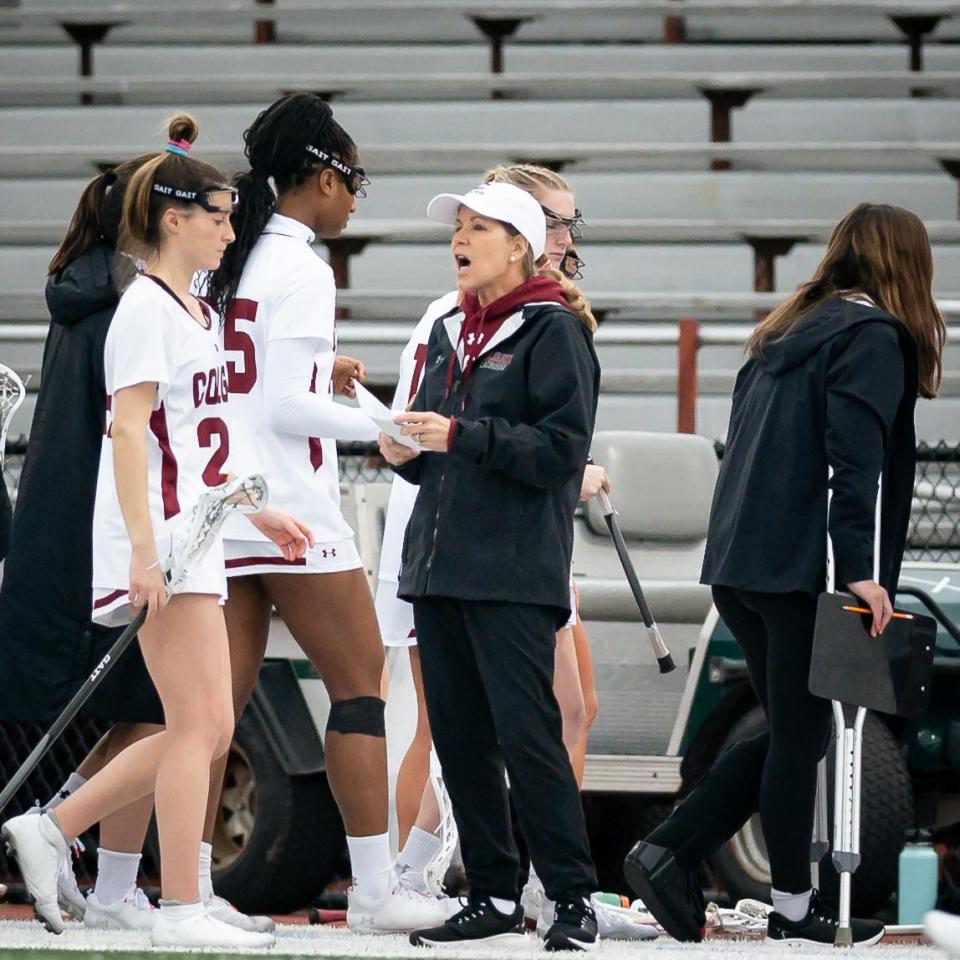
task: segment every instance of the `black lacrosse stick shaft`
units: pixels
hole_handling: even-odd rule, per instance
[[[0,813],[4,810],[52,746],[59,738],[102,681],[112,667],[129,646],[145,621],[147,610],[145,605],[111,647],[13,776],[0,795]]]
[[[676,668],[673,658],[663,641],[648,605],[623,537],[615,518],[615,510],[606,492],[601,490],[598,496],[606,523],[626,577],[649,635],[654,654],[657,660],[660,673],[670,673]]]

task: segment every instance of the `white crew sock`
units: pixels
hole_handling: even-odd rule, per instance
[[[212,866],[212,844],[201,841],[199,849],[199,890],[201,902],[204,902],[214,895],[211,872]]]
[[[361,837],[347,837],[354,889],[365,899],[380,900],[390,892],[393,863],[390,852],[389,833],[384,834]]]
[[[185,921],[197,917],[205,915],[205,908],[201,900],[186,902],[174,900],[166,900],[160,899],[160,909],[164,917],[173,921]]]
[[[537,873],[532,860],[529,865],[528,878],[526,886],[529,890],[538,890],[543,889],[543,885]]]
[[[441,847],[441,839],[432,833],[413,825],[403,848],[397,859],[397,869],[399,873],[422,873],[425,867],[435,858]]]
[[[139,853],[117,852],[98,847],[98,870],[94,893],[102,905],[109,905],[120,901],[136,883],[141,857]]]
[[[792,922],[798,922],[804,919],[807,915],[812,894],[812,889],[798,894],[792,894],[779,891],[771,888],[772,903],[774,910]]]
[[[45,813],[53,809],[61,803],[70,795],[86,783],[86,778],[76,772],[72,772],[56,794],[40,809]]]
[[[508,900],[494,897],[490,897],[490,901],[496,910],[500,913],[506,916],[511,916],[516,909],[517,905],[515,901]]]

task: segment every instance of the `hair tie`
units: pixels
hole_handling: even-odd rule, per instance
[[[102,174],[102,187],[105,189],[114,184],[117,180],[117,174],[114,168],[110,168]]]
[[[167,141],[166,152],[176,154],[185,157],[188,155],[191,145],[190,141],[184,140],[174,140],[172,139]]]

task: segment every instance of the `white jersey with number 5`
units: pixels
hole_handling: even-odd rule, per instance
[[[318,544],[338,544],[354,535],[340,511],[339,473],[335,439],[279,429],[271,419],[270,388],[265,376],[270,346],[284,340],[312,341],[317,344],[311,369],[306,369],[299,390],[333,397],[331,381],[336,349],[335,308],[336,288],[331,268],[312,250],[313,232],[302,222],[274,213],[246,261],[236,296],[225,316],[223,339],[228,361],[236,461],[239,470],[261,472],[267,480],[270,502],[310,527]],[[224,528],[227,541],[267,539],[242,518],[231,517]]]
[[[121,297],[105,342],[104,366],[107,397],[106,430],[101,452],[93,524],[93,552],[94,618],[109,623],[131,618],[124,599],[129,588],[130,544],[119,503],[114,472],[111,413],[117,391],[148,381],[158,384],[155,404],[146,434],[148,502],[159,560],[166,562],[175,532],[188,517],[199,496],[209,487],[225,482],[230,443],[225,410],[228,398],[227,370],[220,342],[219,322],[213,312],[205,309],[207,327],[201,326],[178,297],[158,279],[146,275],[138,277]],[[225,585],[222,544],[218,541],[179,591],[223,594]]]

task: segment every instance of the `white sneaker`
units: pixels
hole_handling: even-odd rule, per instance
[[[266,916],[244,914],[222,897],[212,894],[205,902],[206,911],[212,917],[230,925],[249,932],[270,933],[274,931],[276,926],[275,921]]]
[[[600,899],[596,893],[590,897],[597,921],[599,940],[623,940],[640,941],[656,939],[659,935],[657,928],[651,924],[644,922],[644,918],[637,912],[629,908],[613,906]],[[554,922],[555,914],[555,902],[544,896],[541,913],[537,923],[537,934],[543,940]]]
[[[65,929],[58,902],[58,879],[63,857],[68,855],[68,846],[58,826],[46,815],[23,814],[6,821],[0,829],[0,836],[6,844],[7,852],[16,857],[25,885],[35,902],[34,909],[39,920],[51,933],[59,934]]]
[[[105,905],[98,899],[93,891],[88,896],[84,925],[87,929],[110,930],[152,930],[156,911],[142,890],[135,883],[120,901]]]
[[[72,919],[79,922],[84,920],[87,902],[78,887],[73,869],[71,856],[68,851],[61,862],[57,883],[59,908]]]
[[[924,920],[925,934],[941,949],[951,957],[960,957],[960,917],[943,911],[936,910],[925,913]]]
[[[543,884],[536,875],[524,885],[520,898],[520,904],[524,910],[525,919],[537,923],[539,928],[539,922],[546,898]]]
[[[444,916],[448,919],[461,910],[465,903],[459,898],[452,898],[444,895],[434,896],[427,884],[423,871],[412,870],[401,873],[394,867],[398,885],[428,899],[434,900],[444,912]]]
[[[172,909],[163,906],[156,911],[151,931],[151,944],[156,947],[211,947],[250,949],[273,947],[276,938],[271,934],[245,931],[216,919],[207,913],[202,903],[187,905],[177,904]]]
[[[374,934],[407,933],[417,929],[436,927],[443,924],[449,915],[436,898],[423,895],[397,883],[386,896],[378,900],[367,899],[352,887],[348,891],[347,925],[353,932]]]
[[[657,938],[659,933],[656,927],[644,921],[638,912],[625,907],[613,905],[602,901],[596,893],[591,896],[591,903],[596,914],[599,939],[604,940],[652,940]]]

